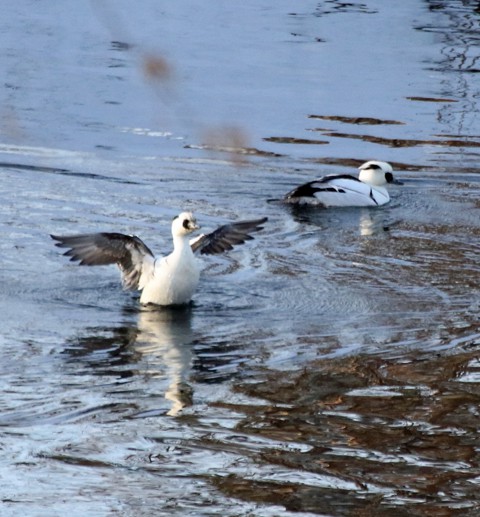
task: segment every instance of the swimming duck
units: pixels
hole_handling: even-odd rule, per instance
[[[191,299],[199,283],[200,265],[194,254],[215,254],[230,250],[235,246],[253,238],[249,233],[260,231],[267,218],[235,222],[221,226],[212,232],[190,239],[192,233],[200,228],[191,212],[183,212],[173,219],[171,229],[173,240],[173,251],[167,256],[158,259],[139,237],[117,233],[98,233],[62,236],[52,235],[57,247],[69,249],[63,254],[82,265],[92,266],[97,265],[117,264],[121,272],[124,289],[141,291],[140,303],[145,304],[152,304],[164,306],[187,304]]]
[[[392,166],[388,162],[378,161],[368,161],[359,167],[360,172],[358,178],[349,174],[328,175],[301,185],[285,195],[284,200],[290,203],[308,204],[326,207],[350,207],[379,206],[388,203],[390,199],[386,186],[389,183],[402,183],[394,179]]]

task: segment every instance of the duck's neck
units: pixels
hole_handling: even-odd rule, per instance
[[[189,241],[189,236],[181,235],[183,236],[175,236],[174,234],[173,239],[173,253],[176,254],[192,253],[191,247]]]

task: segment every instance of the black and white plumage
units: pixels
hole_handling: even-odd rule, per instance
[[[384,205],[390,201],[390,197],[386,187],[388,183],[402,184],[394,179],[392,166],[388,162],[376,161],[368,161],[359,167],[360,172],[358,178],[349,174],[333,175],[328,175],[301,185],[285,195],[284,200],[290,203],[307,204],[325,207],[356,207]]]
[[[173,251],[167,256],[156,259],[153,253],[138,237],[115,233],[98,233],[64,236],[50,235],[56,242],[56,246],[69,249],[63,254],[81,265],[93,266],[98,265],[117,264],[122,274],[123,288],[142,291],[140,302],[145,305],[150,303],[163,306],[184,304],[190,301],[198,285],[200,273],[200,266],[194,254],[215,254],[230,250],[235,246],[253,238],[250,233],[260,231],[267,218],[232,223],[221,226],[210,233],[201,235],[193,239],[189,239],[190,234],[200,228],[191,212],[183,212],[172,221]]]

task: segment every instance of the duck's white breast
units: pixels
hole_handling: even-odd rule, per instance
[[[144,288],[140,299],[141,303],[146,304],[151,303],[159,305],[177,305],[189,303],[198,285],[200,273],[200,267],[197,260],[193,254],[180,256],[172,254],[167,257],[161,259],[156,262],[154,273],[152,279]]]

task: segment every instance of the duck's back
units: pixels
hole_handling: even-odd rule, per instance
[[[365,183],[353,176],[349,175],[328,175],[300,186],[288,193],[284,198],[289,202],[318,205],[326,207],[343,207],[376,206],[383,205],[389,201],[389,196],[387,190],[383,187],[375,187]]]

